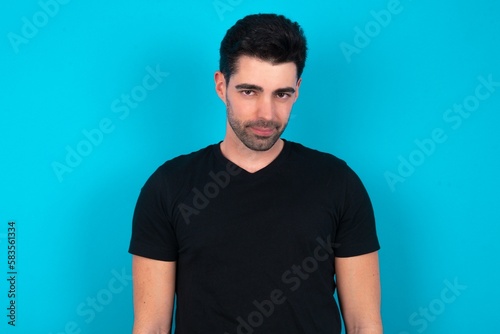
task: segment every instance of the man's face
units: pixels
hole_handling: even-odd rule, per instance
[[[228,135],[234,135],[248,148],[255,151],[267,151],[276,143],[285,129],[289,119],[293,104],[297,100],[301,79],[297,80],[297,73],[296,66],[293,62],[276,65],[253,57],[241,56],[238,61],[235,74],[233,73],[227,86],[222,73],[216,72],[216,89],[221,99],[225,102],[227,111]]]

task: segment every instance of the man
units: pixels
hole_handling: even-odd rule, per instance
[[[377,252],[379,248],[371,203],[365,189],[356,175],[343,161],[329,154],[319,152],[280,138],[287,124],[292,107],[298,97],[306,55],[306,40],[299,25],[282,16],[271,14],[246,16],[229,29],[221,44],[220,71],[215,73],[215,90],[227,107],[227,126],[224,140],[218,144],[168,161],[151,176],[142,189],[134,215],[132,237],[129,251],[133,254],[134,307],[134,334],[170,333],[175,294],[176,298],[175,333],[184,334],[314,333],[329,334],[340,333],[341,323],[339,309],[333,297],[336,287],[347,334],[382,334],[380,311],[380,288]]]

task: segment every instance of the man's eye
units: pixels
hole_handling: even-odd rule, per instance
[[[289,93],[277,93],[276,96],[281,99],[285,99],[291,96]]]
[[[249,96],[254,95],[254,91],[250,90],[243,90],[240,92],[244,95]]]

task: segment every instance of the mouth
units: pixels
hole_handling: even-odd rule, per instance
[[[257,136],[265,137],[269,137],[273,135],[276,130],[276,128],[272,127],[273,128],[266,127],[262,127],[252,126],[251,129]]]

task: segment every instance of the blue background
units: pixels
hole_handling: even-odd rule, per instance
[[[133,209],[140,189],[149,175],[164,161],[223,139],[226,109],[213,91],[213,74],[218,65],[218,46],[226,30],[239,18],[255,12],[280,12],[301,23],[308,37],[310,51],[299,99],[284,137],[334,154],[347,161],[363,180],[374,203],[382,248],[380,252],[385,333],[496,333],[498,310],[498,242],[500,215],[498,210],[500,94],[498,83],[488,91],[479,78],[500,82],[500,2],[492,0],[399,1],[372,0],[356,1],[184,1],[65,1],[33,0],[4,4],[0,14],[0,127],[1,141],[0,206],[0,255],[7,258],[7,222],[15,219],[17,226],[17,327],[7,326],[7,300],[6,260],[0,260],[0,333],[129,333],[132,325],[131,256],[127,253]],[[149,69],[162,72],[155,89],[140,88]],[[465,102],[472,111],[466,119],[450,113],[448,109]],[[125,114],[122,94],[133,94],[141,100]],[[68,150],[79,149],[87,155],[67,165]],[[95,134],[91,147],[84,131]],[[106,133],[93,132],[104,121]],[[434,131],[442,131],[439,138],[429,141]],[[53,166],[68,166],[58,173]],[[427,143],[422,150],[415,140]],[[389,7],[394,13],[383,17]]]

